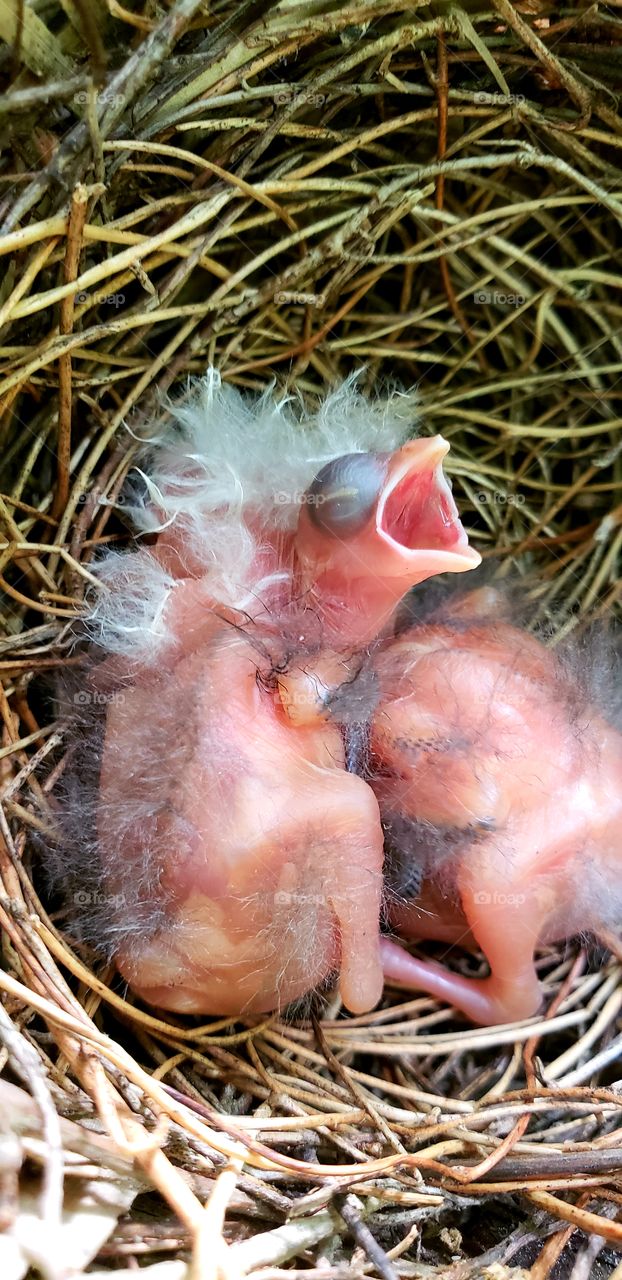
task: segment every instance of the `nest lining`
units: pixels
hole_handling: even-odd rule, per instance
[[[389,989],[380,1011],[346,1022],[330,1004],[300,1022],[178,1024],[140,1009],[62,930],[32,883],[32,851],[54,820],[52,791],[67,749],[66,726],[53,718],[44,682],[72,660],[66,628],[80,614],[98,546],[123,544],[128,535],[115,505],[139,440],[167,413],[162,397],[214,362],[237,386],[260,389],[270,376],[310,397],[361,365],[369,391],[391,382],[417,387],[425,429],[448,437],[455,492],[473,539],[502,575],[518,571],[536,617],[550,620],[558,638],[619,610],[621,522],[619,267],[614,251],[621,213],[619,88],[622,23],[615,10],[530,2],[402,7],[390,4],[207,6],[199,1],[61,5],[52,0],[0,12],[0,70],[4,84],[0,204],[0,385],[3,738],[0,914],[5,931],[1,1031],[7,1072],[0,1093],[21,1147],[5,1217],[11,1231],[23,1219],[30,1182],[45,1241],[29,1260],[47,1275],[63,1274],[51,1243],[70,1181],[79,1199],[124,1184],[97,1256],[75,1246],[80,1268],[123,1269],[129,1259],[169,1265],[166,1276],[319,1273],[341,1280],[351,1276],[508,1275],[530,1265],[533,1277],[612,1273],[622,1235],[619,1215],[619,963],[579,945],[541,953],[547,1015],[522,1027],[471,1029],[424,996],[402,1003]]]

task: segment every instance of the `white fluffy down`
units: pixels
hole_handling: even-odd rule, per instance
[[[138,657],[143,661],[155,657],[160,647],[168,639],[163,617],[165,607],[176,584],[174,579],[145,548],[138,551],[109,551],[96,567],[101,586],[94,599],[91,611],[86,621],[87,633],[96,644],[112,653]]]
[[[254,581],[253,566],[268,531],[295,529],[303,495],[319,470],[334,457],[351,452],[392,450],[413,434],[416,414],[414,394],[395,391],[371,401],[358,390],[359,374],[353,374],[310,413],[298,395],[275,396],[272,386],[258,397],[243,396],[235,387],[224,384],[218,372],[211,367],[183,401],[170,405],[171,419],[160,436],[152,437],[126,495],[123,508],[143,534],[174,528],[176,542],[206,577],[212,597],[239,610],[270,583]],[[94,641],[111,652],[135,655],[147,649],[153,656],[166,638],[160,621],[174,582],[145,548],[137,552],[109,553],[97,567],[104,589],[97,597],[87,626]]]

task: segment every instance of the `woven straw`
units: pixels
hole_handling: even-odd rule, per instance
[[[260,1276],[351,1277],[621,1277],[614,1252],[621,1246],[620,966],[576,943],[540,953],[547,1011],[521,1026],[477,1030],[423,995],[403,1003],[389,990],[380,1010],[345,1021],[335,1005],[317,1022],[163,1020],[140,1006],[65,933],[38,895],[37,848],[54,823],[53,788],[72,741],[40,690],[67,657],[67,623],[80,616],[97,549],[125,536],[113,508],[140,436],[163,411],[161,398],[213,363],[240,388],[261,388],[271,376],[311,397],[360,365],[368,388],[418,384],[424,429],[448,437],[455,495],[477,548],[521,576],[538,616],[553,620],[557,637],[617,611],[621,595],[622,487],[620,286],[621,152],[622,15],[618,4],[554,8],[542,0],[447,3],[246,3],[157,0],[0,0],[3,153],[0,172],[1,638],[2,707],[0,856],[2,1107],[6,1136],[0,1160],[0,1215],[9,1232],[25,1234],[24,1257],[47,1276],[144,1266],[159,1280]],[[58,1245],[65,1168],[65,1211],[75,1204],[75,1234]],[[92,1206],[109,1197],[109,1223],[96,1240]],[[3,1276],[23,1274],[8,1253]]]

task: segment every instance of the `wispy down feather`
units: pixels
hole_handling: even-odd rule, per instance
[[[370,450],[391,451],[413,434],[416,415],[414,394],[394,391],[371,402],[359,391],[360,376],[354,373],[310,412],[298,395],[275,396],[272,385],[258,397],[246,396],[224,382],[213,367],[181,401],[169,405],[172,417],[160,435],[152,436],[129,479],[123,510],[142,534],[167,533],[175,542],[182,567],[193,576],[202,576],[211,595],[224,605],[242,610],[284,576],[284,567],[262,579],[255,569],[267,537],[292,531],[299,517],[301,497],[319,470],[336,455]],[[94,601],[88,627],[92,638],[108,651],[130,655],[148,646],[153,653],[167,639],[161,618],[176,579],[143,549],[139,553],[109,552],[97,568],[104,589]]]

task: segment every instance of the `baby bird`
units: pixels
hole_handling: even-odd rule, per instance
[[[622,923],[617,881],[622,813],[622,738],[562,658],[506,618],[502,597],[487,588],[455,600],[424,622],[401,629],[395,609],[407,591],[437,573],[469,571],[480,561],[466,537],[441,466],[448,447],[440,437],[406,440],[414,412],[406,396],[367,403],[351,378],[308,419],[287,400],[245,399],[210,372],[188,404],[174,407],[174,427],[153,442],[124,505],[147,538],[132,551],[108,553],[99,566],[102,588],[87,624],[93,643],[86,686],[75,700],[85,709],[83,751],[67,781],[65,882],[80,888],[73,901],[90,905],[81,933],[109,955],[134,991],[151,1005],[181,1013],[231,1015],[271,1011],[336,978],[345,1007],[358,1014],[375,1007],[385,978],[446,1000],[478,1024],[511,1021],[537,1013],[541,997],[534,962],[534,947],[584,930],[605,934]],[[482,948],[491,976],[472,980],[411,954],[381,931],[382,917],[396,936]]]
[[[389,837],[395,893],[386,906],[393,931],[405,939],[434,939],[481,948],[490,968],[490,977],[469,980],[432,961],[418,960],[387,937],[380,945],[385,976],[405,986],[445,999],[477,1023],[491,1024],[529,1017],[537,1012],[542,998],[534,963],[534,947],[580,933],[619,929],[622,919],[619,883],[622,818],[622,736],[602,715],[565,662],[533,636],[503,620],[503,599],[489,590],[475,592],[424,625],[414,626],[384,644],[374,658],[379,701],[371,726],[371,746],[376,768],[372,783]],[[398,896],[415,867],[414,896]]]
[[[469,545],[441,465],[450,445],[440,437],[407,440],[416,422],[412,396],[397,392],[372,402],[358,392],[356,374],[329,395],[313,415],[292,397],[245,398],[211,369],[186,402],[172,405],[173,425],[152,440],[124,501],[123,511],[155,545],[130,552],[110,552],[97,569],[103,586],[89,622],[91,637],[109,653],[122,653],[132,660],[165,651],[189,622],[187,613],[166,607],[178,582],[195,580],[197,616],[209,602],[242,621],[260,623],[282,635],[289,615],[294,614],[298,648],[355,647],[378,635],[409,587],[437,573],[466,571],[480,564],[480,557]]]
[[[411,586],[441,571],[461,572],[477,565],[479,557],[469,546],[441,466],[448,447],[440,438],[403,442],[412,421],[412,404],[399,394],[372,405],[359,396],[353,379],[331,395],[310,420],[266,395],[255,403],[244,399],[211,371],[189,404],[175,409],[175,428],[154,443],[125,509],[152,542],[129,552],[110,552],[98,567],[103,588],[87,624],[96,646],[88,686],[103,716],[91,717],[82,756],[98,761],[95,786],[74,775],[67,807],[76,837],[70,862],[72,879],[95,878],[88,932],[138,994],[157,1007],[187,1013],[241,1014],[282,1008],[337,973],[343,1003],[357,1014],[373,1007],[381,996],[380,929],[384,835],[373,790],[349,768],[342,732],[326,718],[293,714],[286,687],[290,671],[304,681],[325,653],[338,668],[389,626],[397,603]]]
[[[116,949],[116,965],[131,987],[152,1005],[181,1012],[231,1014],[269,1010],[298,998],[338,970],[341,998],[353,1012],[372,1008],[382,993],[378,922],[382,889],[383,840],[376,799],[364,781],[346,770],[340,731],[330,723],[292,727],[270,682],[270,669],[246,636],[210,613],[211,633],[203,626],[200,645],[167,670],[145,673],[108,707],[98,803],[99,852],[106,889],[128,921],[144,918],[145,903],[154,903],[147,927],[129,934]]]

